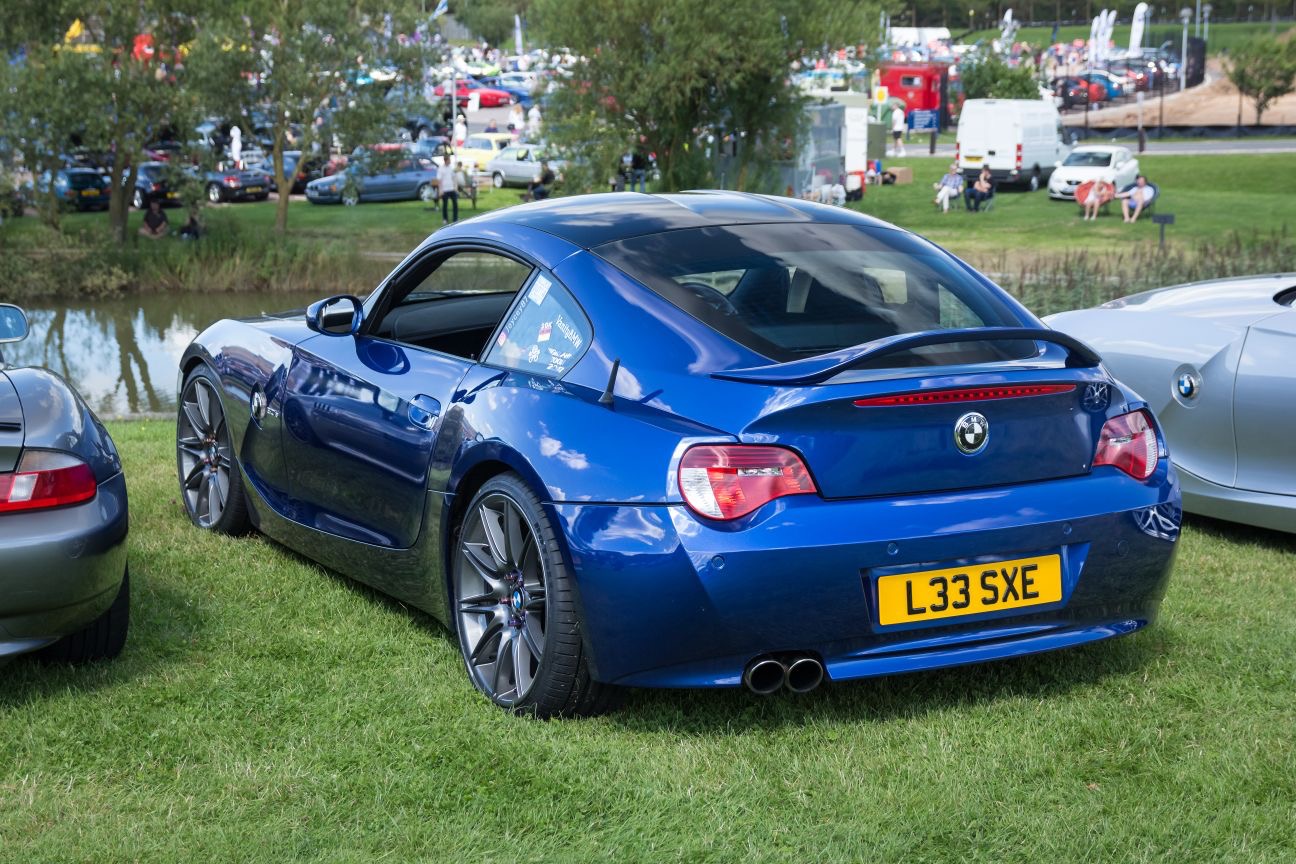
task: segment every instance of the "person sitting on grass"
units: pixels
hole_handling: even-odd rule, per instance
[[[1127,191],[1118,193],[1116,197],[1120,198],[1124,221],[1131,224],[1136,222],[1146,204],[1150,201],[1154,194],[1153,188],[1148,186],[1145,176],[1141,174],[1136,177],[1135,185]],[[1133,204],[1133,210],[1131,214],[1131,200]]]
[[[1094,220],[1098,217],[1101,208],[1115,192],[1113,181],[1107,177],[1099,177],[1092,186],[1083,204],[1083,217],[1085,221]]]
[[[178,236],[183,240],[196,240],[202,235],[202,227],[198,217],[200,209],[196,206],[192,206],[189,211],[189,216],[187,221],[178,232]]]
[[[991,172],[988,166],[983,166],[972,186],[968,188],[965,194],[966,207],[974,212],[980,212],[981,204],[989,200],[993,195],[994,184]]]
[[[545,200],[549,195],[551,188],[556,178],[554,173],[548,165],[547,161],[541,161],[540,170],[533,181],[528,186],[528,191],[521,196],[524,202]]]
[[[145,214],[143,222],[139,230],[139,234],[153,240],[161,239],[169,233],[169,225],[167,215],[162,211],[161,203],[157,198],[149,201],[148,210]]]
[[[942,212],[948,212],[950,199],[962,195],[964,180],[956,164],[951,164],[949,171],[936,183],[932,185],[936,192],[933,203],[941,208]]]

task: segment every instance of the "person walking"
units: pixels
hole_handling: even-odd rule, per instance
[[[898,104],[892,111],[893,156],[903,158],[906,154],[903,139],[904,134],[907,130],[905,108],[904,104]]]
[[[451,162],[451,158],[448,154],[443,157],[443,165],[438,169],[437,182],[443,220],[443,225],[458,221],[458,194],[456,173]],[[453,205],[453,218],[451,218],[451,205]]]
[[[521,137],[523,133],[525,124],[525,115],[523,107],[520,103],[514,103],[509,110],[507,125],[508,130],[514,133],[516,137]]]

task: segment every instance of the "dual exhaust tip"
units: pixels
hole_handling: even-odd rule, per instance
[[[806,655],[790,655],[784,658],[766,657],[754,659],[745,669],[742,680],[744,685],[755,694],[770,695],[785,687],[793,693],[806,693],[816,688],[824,680],[825,674],[823,665],[817,658]]]

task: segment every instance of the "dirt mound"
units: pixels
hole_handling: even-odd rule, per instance
[[[1203,84],[1180,93],[1167,93],[1164,99],[1164,124],[1175,126],[1210,125],[1231,125],[1238,122],[1239,92],[1228,80],[1218,60],[1208,62],[1208,80]],[[1138,120],[1138,105],[1131,104],[1089,112],[1088,125],[1136,127]],[[1296,92],[1272,103],[1262,117],[1263,125],[1296,125]],[[1154,127],[1161,121],[1161,101],[1154,92],[1146,94],[1143,115],[1145,128]],[[1250,99],[1242,98],[1242,124],[1255,124],[1254,104]],[[1071,126],[1085,124],[1083,113],[1067,115],[1064,122]],[[1290,31],[1286,37],[1296,36],[1296,31]]]

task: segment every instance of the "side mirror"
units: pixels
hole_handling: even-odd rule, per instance
[[[1054,164],[1055,168],[1059,168],[1062,167],[1062,162],[1061,160],[1057,160]]]
[[[29,330],[28,321],[24,311],[20,307],[10,304],[0,304],[0,343],[20,342],[27,337]]]
[[[315,302],[308,307],[305,315],[307,326],[312,330],[323,334],[337,336],[353,335],[359,331],[363,318],[362,302],[356,297],[349,295],[340,295]]]

